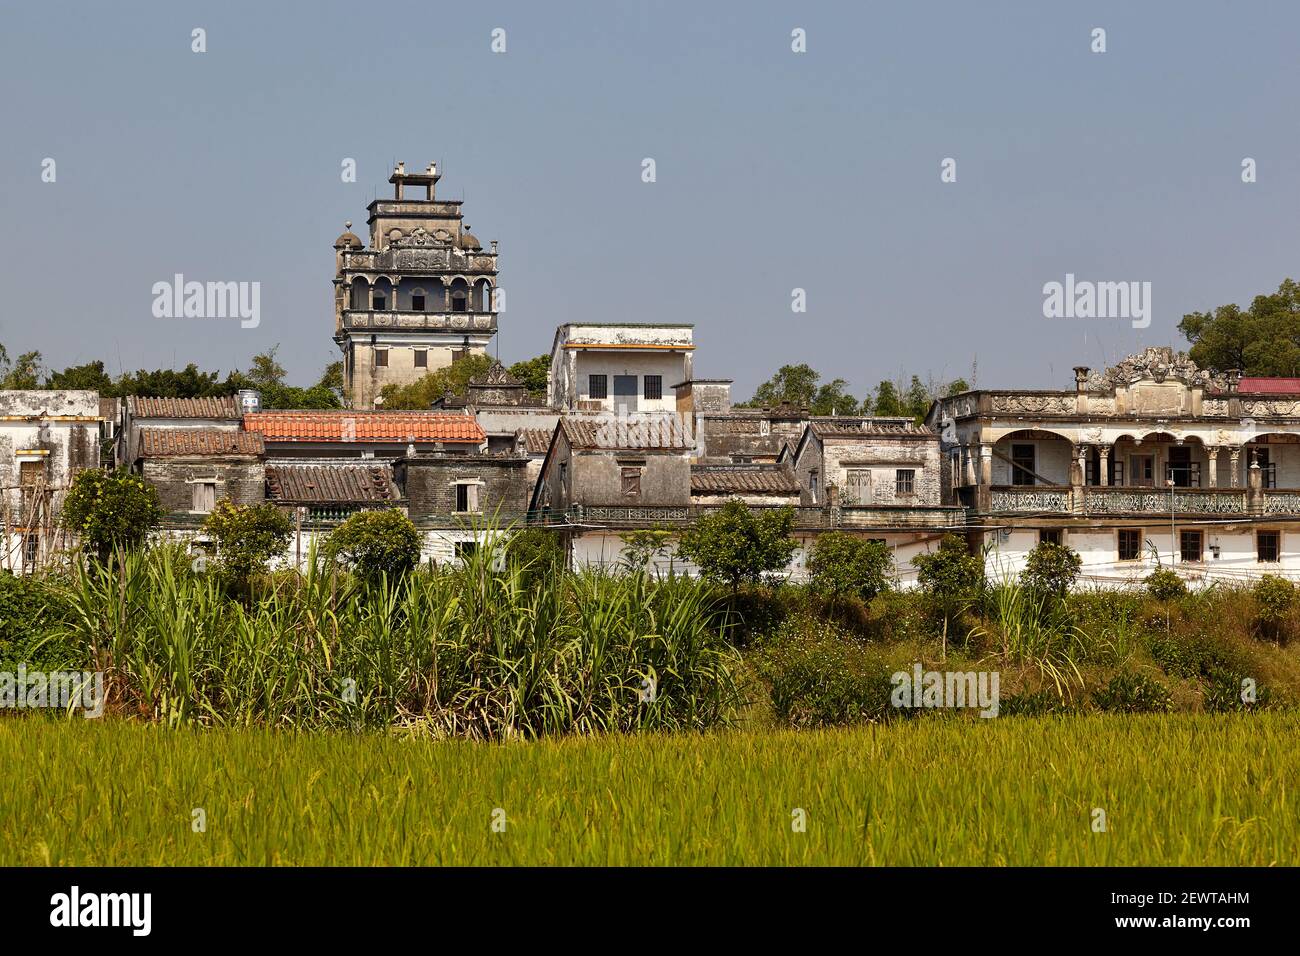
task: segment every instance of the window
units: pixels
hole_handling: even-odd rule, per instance
[[[1138,529],[1119,529],[1118,534],[1118,558],[1122,561],[1138,560],[1141,556],[1142,544],[1142,531]]]
[[[643,377],[643,395],[646,400],[657,400],[662,398],[662,376],[658,375],[647,375]]]
[[[414,352],[414,367],[419,368],[427,368],[428,364],[428,352],[424,349],[416,349]]]
[[[1048,543],[1058,545],[1062,544],[1062,529],[1040,529],[1039,534],[1039,543],[1042,544]]]
[[[865,505],[870,504],[871,496],[871,472],[867,469],[857,469],[851,468],[846,471],[846,476],[843,503],[851,505]]]
[[[194,482],[192,486],[192,511],[200,513],[210,513],[215,505],[215,498],[216,486],[215,482]]]
[[[386,296],[382,293],[377,292],[373,295],[374,311],[382,311],[386,309]]]
[[[1011,484],[1017,486],[1031,486],[1035,484],[1034,472],[1035,468],[1035,446],[1031,444],[1013,444],[1012,449],[1012,471]]]
[[[425,295],[422,291],[417,293],[412,293],[411,300],[411,309],[414,311],[425,311]]]
[[[1131,467],[1131,478],[1133,486],[1142,487],[1154,487],[1154,456],[1148,455],[1134,455],[1130,457]]]
[[[39,541],[39,536],[34,533],[29,533],[24,536],[25,550],[25,563],[30,566],[34,566],[38,563],[40,550]]]
[[[809,474],[809,486],[811,502],[814,504],[818,503],[819,481],[818,471],[812,470]]]
[[[454,485],[456,498],[454,510],[458,513],[473,513],[478,511],[478,484],[471,482],[459,482]]]
[[[606,399],[608,396],[608,380],[607,375],[603,374],[589,374],[588,397],[591,399]]]
[[[1280,561],[1280,531],[1258,531],[1257,536],[1257,560],[1262,563],[1274,563]]]
[[[451,311],[456,312],[467,312],[467,299],[463,292],[453,293],[451,302],[452,306]]]
[[[474,541],[455,542],[454,549],[455,558],[463,560],[473,556],[478,551],[478,543]]]
[[[1276,489],[1277,464],[1271,461],[1270,450],[1265,447],[1255,449],[1255,462],[1260,466],[1262,487],[1266,489]]]
[[[623,467],[621,471],[622,493],[626,498],[639,498],[641,493],[641,467]]]
[[[20,470],[20,483],[23,488],[30,488],[41,484],[44,479],[44,464],[40,461],[21,461],[19,466]]]
[[[1201,531],[1195,530],[1182,530],[1180,534],[1180,557],[1183,562],[1201,562],[1203,558],[1203,536]]]
[[[388,349],[375,349],[375,365],[378,367],[388,367]]]
[[[896,472],[896,495],[910,495],[914,493],[915,470],[911,469],[898,469]]]

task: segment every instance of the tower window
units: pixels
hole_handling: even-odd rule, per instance
[[[375,365],[378,367],[388,367],[388,349],[375,349]]]
[[[428,364],[428,355],[427,350],[421,349],[416,349],[414,352],[414,367],[419,368],[427,368]]]
[[[467,301],[464,293],[457,293],[452,295],[452,312],[467,312]]]

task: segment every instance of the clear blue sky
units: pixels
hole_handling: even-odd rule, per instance
[[[1296,208],[1300,208],[1299,5],[1286,3],[316,3],[5,3],[0,14],[0,259],[4,289],[0,339],[12,354],[39,348],[53,368],[103,357],[112,371],[196,363],[226,371],[276,342],[293,381],[306,384],[332,359],[332,243],[348,218],[362,234],[367,201],[386,192],[392,162],[442,162],[442,194],[466,199],[466,218],[481,241],[499,240],[507,305],[499,352],[508,362],[546,351],[558,322],[607,320],[695,322],[699,376],[734,377],[741,398],[783,362],[806,361],[860,393],[901,372],[967,377],[976,358],[980,386],[1069,386],[1073,364],[1102,365],[1147,344],[1185,345],[1174,328],[1183,313],[1272,290],[1296,268]],[[1042,286],[1070,272],[1083,279],[1151,281],[1155,317],[1142,332],[1119,320],[1044,319]],[[193,279],[261,282],[261,327],[241,330],[236,320],[154,319],[150,288],[178,271]],[[808,313],[791,313],[792,288],[807,289]],[[340,182],[343,158],[358,160],[358,183]],[[943,158],[957,159],[957,183],[939,182]],[[790,31],[806,29],[808,53],[791,53]],[[206,28],[208,52],[191,53],[192,28]],[[1107,30],[1107,53],[1090,52],[1092,28]],[[1257,160],[1258,182],[1241,183],[1242,158]],[[641,182],[642,158],[656,159],[657,183]],[[40,181],[44,157],[57,160],[57,183]],[[492,53],[490,32],[506,29],[507,53]]]

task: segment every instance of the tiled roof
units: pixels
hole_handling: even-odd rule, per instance
[[[790,466],[784,465],[773,465],[693,466],[691,470],[691,490],[692,494],[731,493],[758,493],[778,495],[794,495],[800,493],[800,486]]]
[[[919,425],[911,418],[822,417],[810,419],[809,425],[818,437],[853,437],[865,435],[872,435],[886,437],[932,437],[936,434],[925,425]]]
[[[260,432],[268,442],[384,442],[393,443],[438,442],[480,444],[486,440],[486,435],[475,419],[470,415],[411,411],[371,411],[331,410],[327,411],[265,411],[244,415],[244,425],[247,430]]]
[[[568,416],[562,419],[561,426],[571,446],[578,449],[687,451],[694,448],[694,438],[685,432],[680,418],[674,415],[645,414],[620,417],[609,415],[583,416]]]
[[[401,497],[392,479],[391,468],[385,464],[364,463],[296,464],[272,464],[266,467],[267,497],[274,500],[292,502],[344,503],[394,501]]]
[[[142,428],[140,432],[139,455],[146,458],[185,456],[258,456],[264,453],[262,436],[254,432],[250,432],[209,428]]]
[[[132,418],[181,418],[238,420],[242,414],[238,399],[234,396],[195,398],[174,398],[131,395],[126,397],[128,410]]]
[[[544,454],[548,451],[553,430],[536,428],[521,428],[516,431],[517,440],[527,454]]]
[[[1241,377],[1238,386],[1238,391],[1242,393],[1265,394],[1300,394],[1300,378],[1286,377]]]

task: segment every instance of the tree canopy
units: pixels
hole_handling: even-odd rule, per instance
[[[1244,374],[1260,376],[1300,376],[1300,284],[1287,277],[1275,293],[1256,296],[1246,310],[1233,303],[1218,306],[1211,311],[1186,313],[1177,328],[1191,344],[1190,357],[1201,367],[1219,370],[1240,369]]]

